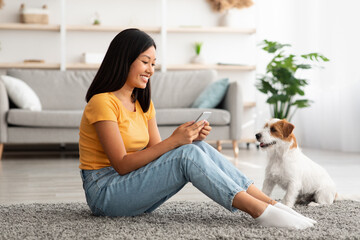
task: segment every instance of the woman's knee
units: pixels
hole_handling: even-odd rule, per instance
[[[198,151],[198,147],[193,144],[185,144],[187,145],[183,145],[176,149],[179,151],[186,153],[197,151]]]
[[[183,161],[190,160],[195,160],[195,161],[199,159],[201,160],[203,158],[201,157],[204,153],[199,147],[193,144],[187,144],[182,146],[177,149],[180,156],[179,156]]]
[[[213,149],[215,148],[206,142],[204,141],[195,141],[194,143],[193,141],[193,145],[195,145],[203,151],[209,154],[212,154],[215,149]]]
[[[204,141],[194,141],[193,144],[200,147],[204,148],[210,145],[208,144]]]

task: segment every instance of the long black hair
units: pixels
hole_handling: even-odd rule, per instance
[[[131,64],[132,64],[141,53],[153,46],[156,50],[156,45],[153,39],[146,33],[138,29],[131,28],[122,31],[114,38],[110,44],[105,56],[96,75],[89,88],[86,95],[86,101],[89,102],[92,97],[96,94],[107,92],[112,92],[121,89],[124,85],[127,79]],[[135,88],[132,95],[134,101],[138,100],[144,113],[147,112],[150,105],[151,97],[150,78],[145,89]]]

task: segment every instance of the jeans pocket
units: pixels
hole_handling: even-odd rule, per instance
[[[84,188],[85,190],[85,186],[89,184],[93,181],[92,174],[93,170],[80,170],[80,173],[82,180]]]

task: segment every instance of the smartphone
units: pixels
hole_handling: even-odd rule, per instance
[[[207,120],[210,116],[212,112],[202,112],[199,116],[195,121],[195,123],[200,121]]]

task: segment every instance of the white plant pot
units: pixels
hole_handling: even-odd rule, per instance
[[[204,64],[205,62],[205,60],[202,55],[196,55],[191,59],[191,63],[196,64]]]

